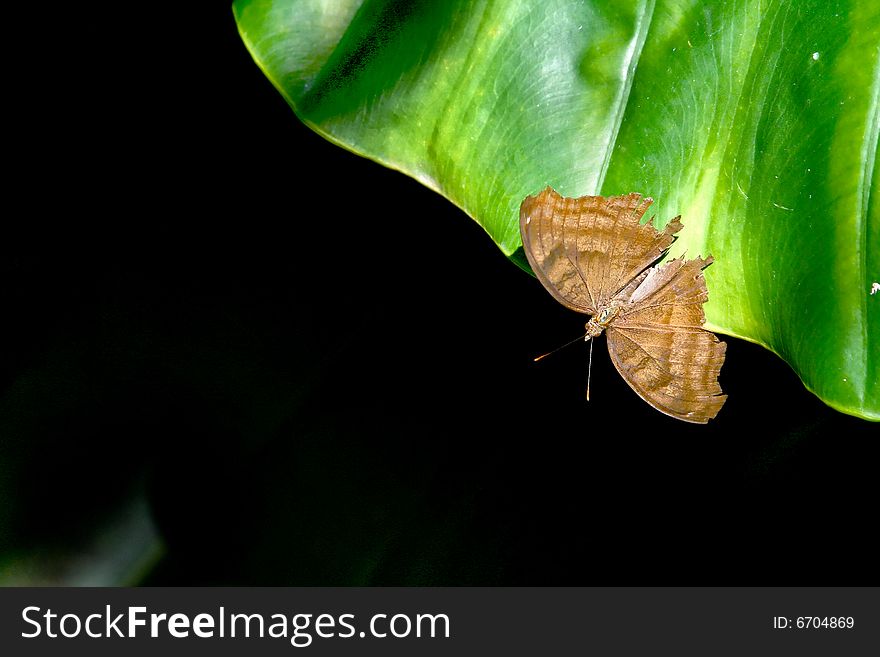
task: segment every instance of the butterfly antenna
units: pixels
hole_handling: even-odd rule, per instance
[[[590,343],[588,362],[588,377],[586,395],[586,400],[589,401],[590,399],[590,387],[591,369],[592,357],[593,345],[593,341],[591,338]]]
[[[586,337],[586,333],[578,337],[551,351],[541,355],[533,359],[533,362],[537,362],[577,342],[582,340]]]

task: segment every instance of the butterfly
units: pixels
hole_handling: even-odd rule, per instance
[[[682,226],[679,216],[668,223],[662,233],[641,220],[653,200],[636,193],[610,197],[594,196],[567,198],[548,187],[537,195],[525,197],[520,209],[520,227],[524,251],[534,273],[551,295],[566,307],[591,316],[585,326],[585,340],[592,340],[605,331],[611,361],[629,386],[652,407],[668,415],[688,422],[705,423],[716,416],[726,399],[717,380],[725,357],[726,345],[704,327],[703,303],[709,298],[702,270],[713,262],[712,256],[687,260],[683,257],[658,265]]]

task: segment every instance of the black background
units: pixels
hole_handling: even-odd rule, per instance
[[[480,228],[449,202],[410,179],[331,145],[303,126],[251,60],[236,32],[230,8],[223,2],[45,9],[46,15],[6,16],[15,39],[7,53],[7,201],[0,244],[0,558],[78,552],[131,497],[145,496],[166,550],[140,581],[150,584],[607,584],[877,584],[876,471],[880,449],[876,426],[824,407],[781,359],[757,346],[730,338],[721,382],[730,398],[717,420],[704,427],[677,422],[649,408],[620,380],[600,340],[593,357],[592,402],[585,402],[586,348],[578,344],[536,365],[531,358],[578,335],[585,319],[559,306],[536,281],[507,260]]]

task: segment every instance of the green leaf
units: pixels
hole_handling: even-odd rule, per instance
[[[807,387],[835,409],[870,419],[880,420],[880,294],[871,294],[872,284],[880,280],[880,228],[876,158],[880,117],[880,3],[874,1],[780,0],[446,0],[236,0],[234,10],[240,33],[258,64],[306,124],[333,142],[410,175],[451,200],[479,223],[507,255],[522,263],[517,210],[522,199],[549,184],[565,195],[638,193],[653,196],[660,225],[680,213],[686,226],[671,255],[713,254],[717,262],[706,273],[711,298],[706,307],[708,328],[763,344],[791,364]]]

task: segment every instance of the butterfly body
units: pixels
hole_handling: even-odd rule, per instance
[[[726,399],[717,381],[727,346],[703,328],[704,316],[702,306],[708,297],[702,270],[712,262],[712,258],[676,259],[661,265],[654,265],[665,253],[682,226],[678,217],[669,222],[662,232],[641,220],[653,200],[634,193],[615,197],[587,196],[567,199],[548,187],[538,195],[526,197],[521,206],[520,224],[524,250],[534,273],[551,295],[568,308],[591,316],[585,325],[587,340],[606,332],[611,360],[629,386],[652,406],[666,414],[688,422],[704,423],[716,416]]]
[[[586,334],[585,339],[598,337],[610,324],[619,313],[620,307],[616,305],[611,305],[599,309],[595,316],[591,317],[585,326]]]

